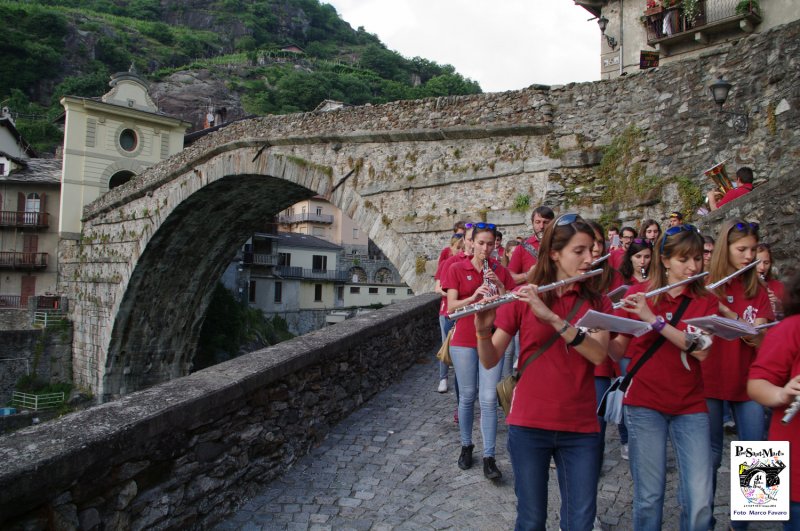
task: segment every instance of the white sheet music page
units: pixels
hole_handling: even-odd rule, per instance
[[[638,337],[648,332],[651,328],[649,324],[639,320],[620,317],[600,312],[593,310],[589,310],[574,326],[592,329],[606,330]]]

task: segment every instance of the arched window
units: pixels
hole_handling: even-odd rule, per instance
[[[375,283],[389,284],[393,283],[393,275],[391,271],[387,268],[381,268],[376,271],[375,276]]]
[[[136,175],[132,172],[127,170],[123,170],[116,173],[110,178],[108,188],[109,186],[109,190],[115,188],[124,184],[130,180],[130,179]]]
[[[349,275],[352,280],[352,282],[363,283],[367,282],[367,275],[364,269],[356,266],[349,269]]]

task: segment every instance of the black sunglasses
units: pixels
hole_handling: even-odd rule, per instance
[[[462,233],[455,233],[451,236],[454,238],[463,238],[464,236],[464,234]]]
[[[699,229],[693,225],[689,224],[683,224],[666,229],[663,236],[660,247],[660,253],[663,255],[665,243],[667,238],[684,231],[691,231],[695,232],[699,234]]]

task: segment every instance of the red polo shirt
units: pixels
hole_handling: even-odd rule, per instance
[[[594,368],[594,373],[595,377],[602,377],[613,378],[621,373],[617,362],[615,362],[609,355],[605,361]],[[610,292],[624,284],[622,276],[615,270],[613,270],[612,278],[609,286],[605,292]]]
[[[594,381],[594,365],[559,337],[545,352],[526,367],[513,395],[510,413],[507,418],[507,424],[548,430],[587,433],[599,432],[596,410],[596,401]],[[497,309],[495,325],[513,337],[519,330],[520,336],[519,368],[523,366],[527,359],[531,355],[556,332],[551,325],[541,322],[533,313],[528,304],[519,301],[501,306]],[[571,289],[555,300],[550,309],[563,318],[570,312],[577,298],[577,290]],[[612,305],[606,296],[593,307],[589,301],[585,302],[571,322],[576,322],[590,309],[608,313]]]
[[[717,208],[752,191],[753,187],[752,183],[746,183],[734,189],[728,191],[718,203],[717,201]]]
[[[709,398],[741,402],[751,400],[746,392],[747,376],[750,366],[756,356],[756,349],[744,343],[740,338],[729,341],[715,336],[709,355],[701,365],[705,384],[705,396]],[[744,320],[753,324],[757,318],[774,319],[770,303],[765,289],[761,286],[753,299],[746,299],[744,295],[744,284],[741,276],[733,279],[725,285],[726,291],[720,302],[735,312]]]
[[[609,263],[613,268],[618,270],[620,267],[624,258],[627,249],[622,248],[618,248],[611,251],[611,255],[609,258]]]
[[[443,261],[440,261],[437,266],[437,270],[434,278],[440,280],[440,285],[442,285],[447,272],[451,264],[458,260],[469,259],[470,257],[465,254],[463,250],[455,255],[451,256]],[[448,314],[447,309],[447,297],[443,295],[440,305],[439,315],[445,316]]]
[[[698,413],[707,411],[703,389],[702,373],[699,361],[691,355],[687,356],[690,371],[686,370],[681,360],[681,349],[667,340],[641,368],[634,377],[623,401],[625,405],[645,407],[670,415]],[[678,297],[674,298],[667,293],[661,295],[658,304],[654,306],[651,298],[647,301],[654,314],[663,317],[669,322],[684,297],[690,297],[691,300],[676,328],[685,332],[687,326],[682,320],[716,314],[718,305],[716,297],[711,294],[696,297],[685,289]],[[633,368],[644,353],[661,334],[651,331],[639,337],[631,339],[628,349],[631,359],[629,370]],[[631,286],[626,295],[647,291],[650,282]],[[633,319],[639,319],[636,315],[620,308],[618,315]]]
[[[484,282],[482,271],[475,269],[471,260],[455,260],[448,268],[445,278],[442,282],[442,286],[445,290],[456,289],[458,293],[457,300],[462,300],[472,295]],[[456,321],[455,330],[451,339],[451,345],[460,347],[477,348],[477,342],[473,318],[469,316]],[[497,276],[508,292],[517,286],[508,272],[496,259],[488,258],[489,266]]]
[[[508,266],[508,270],[515,274],[526,273],[537,263],[538,259],[532,256],[530,252],[523,245],[519,245],[514,251]],[[536,236],[531,236],[525,241],[529,244],[538,252],[540,245],[540,243]]]
[[[776,279],[772,279],[767,281],[767,287],[772,290],[775,295],[779,301],[783,302],[784,294],[784,284],[780,281]]]
[[[438,270],[440,265],[445,261],[452,256],[452,251],[449,245],[441,250],[438,260],[437,271],[438,275]],[[437,275],[433,278],[439,278]]]
[[[749,371],[749,379],[762,379],[782,388],[793,377],[800,373],[800,315],[793,315],[785,319],[779,324],[769,330]],[[800,419],[796,418],[785,426],[781,421],[787,406],[774,407],[769,431],[769,440],[778,441],[790,440],[791,483],[790,496],[792,502],[800,502],[800,432]]]

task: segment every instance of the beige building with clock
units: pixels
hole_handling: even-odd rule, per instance
[[[111,90],[99,99],[67,96],[60,101],[65,110],[65,125],[59,223],[58,231],[61,238],[79,239],[81,231],[81,216],[84,207],[109,190],[126,182],[152,165],[182,150],[184,134],[191,123],[162,114],[149,95],[146,82],[131,67],[131,71],[115,74],[110,82]]]

